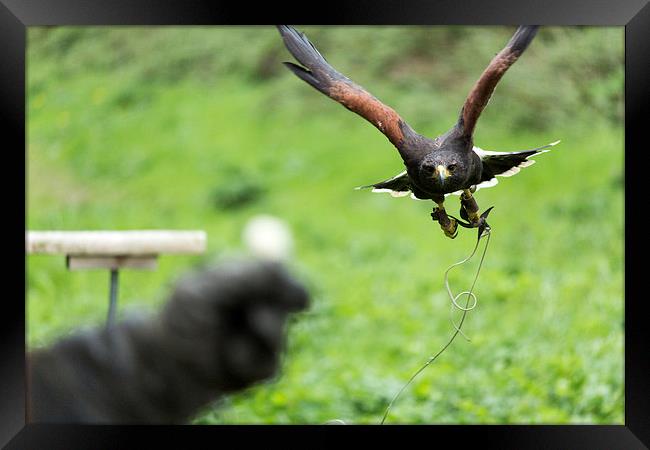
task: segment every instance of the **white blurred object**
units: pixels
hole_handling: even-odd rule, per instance
[[[346,425],[346,424],[343,420],[339,419],[334,419],[326,422],[325,425]]]
[[[278,218],[267,215],[260,215],[252,218],[245,226],[243,232],[243,240],[247,248],[256,256],[265,259],[279,261],[288,259],[293,249],[293,241],[290,229],[286,223]]]

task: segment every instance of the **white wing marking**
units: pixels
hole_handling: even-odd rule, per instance
[[[495,175],[498,176],[509,177],[519,173],[521,169],[533,165],[536,161],[531,159],[527,159],[515,167],[514,167],[502,173]],[[488,156],[495,156],[506,155],[519,152],[500,152],[485,150],[473,145],[473,151],[482,159]],[[521,151],[532,151],[536,150],[539,152],[534,155],[529,156],[528,158],[550,151],[551,150],[543,150],[556,145],[561,142],[558,140],[536,149],[526,150]],[[495,186],[498,182],[497,178],[493,178],[476,185],[477,189],[491,187]],[[453,192],[454,195],[460,195],[461,191]]]
[[[516,152],[498,152],[494,151],[484,150],[476,146],[473,146],[473,150],[482,160],[487,156],[493,156],[506,155],[523,151],[538,151],[537,155],[538,154],[545,153],[549,151],[544,149],[554,146],[562,141],[558,140],[551,143],[541,147],[535,149],[515,151]],[[535,154],[530,156],[536,156]]]
[[[409,195],[410,191],[411,190],[403,191],[395,191],[390,189],[382,188],[374,188],[373,187],[372,192],[379,193],[390,193],[391,196],[396,197],[403,197]]]
[[[411,191],[410,197],[415,200],[422,201],[428,201],[431,199],[423,199],[417,198]]]

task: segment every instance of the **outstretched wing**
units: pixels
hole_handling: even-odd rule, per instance
[[[430,197],[418,197],[413,191],[411,181],[406,171],[404,171],[399,174],[387,180],[377,183],[358,187],[354,189],[360,190],[358,189],[372,188],[372,192],[383,193],[388,193],[393,197],[404,197],[410,194],[410,198],[417,200],[430,200]],[[419,195],[422,195],[421,191]]]
[[[539,26],[520,26],[517,30],[504,49],[495,56],[471,90],[462,108],[457,126],[465,136],[472,136],[479,117],[489,100],[497,84],[508,69],[519,57],[526,49],[536,34]]]
[[[549,148],[558,144],[559,140],[544,146],[528,150],[509,152],[500,152],[484,150],[474,145],[473,150],[481,159],[482,163],[482,175],[480,183],[476,185],[476,190],[494,186],[498,183],[497,176],[509,177],[516,174],[523,168],[533,165],[536,161],[528,158],[532,156],[550,151]],[[412,191],[411,181],[406,170],[387,180],[374,184],[357,187],[356,189],[372,188],[372,192],[384,192],[389,194],[394,197],[403,197],[410,194],[411,198],[418,200],[428,200],[425,198],[418,198]],[[445,197],[452,195],[461,195],[463,191],[459,190],[454,192],[445,194]]]
[[[532,166],[536,161],[528,158],[532,156],[550,151],[549,148],[559,143],[559,140],[538,148],[529,150],[510,152],[503,152],[487,151],[475,146],[473,147],[473,151],[482,159],[482,173],[481,182],[477,185],[477,189],[485,187],[492,187],[498,183],[497,176],[509,177],[520,172],[521,168]]]
[[[372,188],[372,192],[385,192],[389,193],[394,197],[400,197],[408,195],[411,191],[411,186],[410,179],[406,171],[404,171],[399,174],[387,180],[374,184],[357,187],[356,189]]]
[[[302,66],[288,62],[284,63],[293,73],[319,91],[340,103],[345,107],[366,119],[382,132],[398,150],[405,161],[412,159],[417,156],[409,154],[413,151],[401,147],[404,138],[404,127],[411,129],[393,109],[384,104],[361,87],[334,69],[324,58],[303,33],[301,33],[289,26],[278,26],[279,31],[288,50]]]

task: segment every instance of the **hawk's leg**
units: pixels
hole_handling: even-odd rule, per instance
[[[458,223],[454,218],[450,218],[447,214],[444,207],[443,201],[437,202],[438,206],[437,208],[434,208],[431,214],[433,220],[439,222],[441,228],[444,232],[447,237],[453,239],[457,236],[458,230]]]
[[[460,213],[461,217],[467,220],[471,223],[473,227],[479,227],[480,216],[478,212],[479,210],[477,203],[472,194],[472,190],[466,188],[461,195],[460,199],[461,203],[461,208]]]

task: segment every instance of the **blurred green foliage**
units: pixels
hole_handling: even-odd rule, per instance
[[[291,59],[273,27],[33,27],[28,32],[28,229],[40,230],[113,229],[204,229],[209,233],[207,256],[163,256],[156,272],[125,271],[121,277],[120,313],[136,308],[157,309],[173,282],[188,270],[242,252],[240,231],[250,217],[264,212],[282,217],[294,229],[297,253],[291,267],[313,293],[311,310],[293,319],[281,373],[276,379],[224,399],[200,414],[195,423],[321,423],[337,417],[353,423],[378,423],[388,402],[410,375],[446,342],[453,329],[442,277],[445,268],[469,254],[476,234],[462,229],[456,241],[448,240],[428,215],[434,204],[357,191],[353,187],[385,179],[403,170],[398,154],[374,128],[297,79],[279,63]],[[416,380],[393,408],[388,423],[623,423],[623,28],[544,27],[519,61],[506,74],[477,126],[476,145],[492,150],[526,149],[562,139],[552,152],[538,157],[538,164],[477,194],[480,207],[496,206],[490,217],[494,236],[476,288],[480,303],[464,323],[472,343],[460,339]],[[514,27],[311,27],[302,27],[332,65],[396,109],[418,131],[433,138],[455,122],[466,93],[490,60],[510,37]],[[62,258],[35,255],[28,258],[28,345],[43,346],[81,326],[104,323],[107,305],[108,274],[101,272],[66,272]],[[458,292],[470,286],[476,263],[451,273],[452,288]],[[447,208],[455,214],[458,199],[450,196]]]
[[[54,77],[66,77],[85,72],[119,71],[121,88],[115,92],[111,100],[118,106],[127,107],[134,102],[142,102],[155,93],[157,85],[189,80],[209,88],[222,76],[233,76],[251,83],[265,83],[286,78],[286,72],[279,61],[290,59],[272,27],[208,28],[203,27],[93,28],[34,28],[30,30],[31,56],[49,60],[48,70],[33,74],[30,86],[36,93]],[[352,74],[359,84],[379,78],[383,81],[372,89],[379,98],[390,88],[399,92],[402,112],[416,125],[429,123],[431,112],[446,113],[447,100],[437,99],[441,95],[454,99],[456,109],[489,60],[513,34],[510,27],[474,27],[458,26],[436,27],[310,27],[301,27],[334,65],[345,74]],[[560,123],[596,113],[620,124],[623,113],[623,41],[621,28],[585,27],[548,27],[543,29],[526,53],[526,64],[517,64],[510,71],[509,77],[518,77],[523,83],[502,83],[493,102],[517,113],[513,126],[525,129],[547,130]]]

